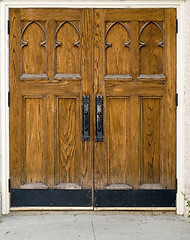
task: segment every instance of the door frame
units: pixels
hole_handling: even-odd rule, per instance
[[[9,80],[9,38],[7,25],[9,17],[9,9],[12,8],[177,8],[177,14],[179,30],[177,36],[177,83],[178,103],[176,121],[177,119],[177,130],[176,128],[177,142],[176,157],[177,161],[176,165],[177,187],[176,206],[177,214],[184,214],[185,210],[185,203],[181,193],[184,189],[184,143],[183,131],[184,125],[184,109],[183,111],[184,103],[184,63],[183,65],[184,57],[184,43],[183,45],[184,33],[182,24],[184,17],[184,2],[182,1],[131,1],[112,2],[100,1],[101,2],[89,1],[74,2],[68,1],[46,1],[33,2],[27,1],[15,1],[5,0],[0,3],[0,12],[1,16],[0,29],[0,38],[1,46],[0,53],[1,70],[0,68],[1,83],[0,88],[1,110],[0,114],[1,122],[1,128],[0,133],[1,143],[0,156],[1,178],[0,180],[1,184],[0,188],[2,192],[2,214],[8,214],[10,211],[10,204],[9,181],[10,172],[9,159],[9,113],[8,102]],[[151,208],[143,209],[139,209],[137,208],[133,210],[150,210]],[[152,210],[162,210],[160,209],[151,209]]]

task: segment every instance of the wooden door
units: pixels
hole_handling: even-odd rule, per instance
[[[176,9],[96,9],[94,15],[94,73],[95,95],[103,95],[103,108],[104,140],[95,143],[95,170],[94,174],[95,184],[95,207],[170,207],[175,206],[176,150]]]
[[[82,94],[92,94],[93,88],[93,61],[92,57],[93,49],[93,34],[93,10],[88,9],[10,9],[10,16],[10,166],[11,188],[11,206],[58,206],[87,207],[92,205],[92,188],[93,184],[92,167],[92,140],[82,142]]]
[[[176,9],[15,9],[10,9],[10,165],[11,187],[11,206],[17,206],[112,207],[170,207],[175,206],[176,131]]]

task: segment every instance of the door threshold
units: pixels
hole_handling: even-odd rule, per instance
[[[11,207],[10,210],[11,212],[22,211],[167,211],[174,212],[176,211],[176,207]]]
[[[94,211],[176,211],[176,207],[94,207]]]
[[[16,211],[92,211],[93,209],[93,207],[11,207],[10,210],[11,212]]]

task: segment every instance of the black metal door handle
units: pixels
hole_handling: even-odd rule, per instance
[[[88,112],[84,112],[84,130],[85,132],[88,131],[88,126],[89,128],[88,124],[89,126],[88,121]]]
[[[96,96],[96,141],[102,141],[104,140],[103,133],[103,96]]]
[[[83,124],[82,133],[82,140],[85,141],[90,140],[90,96],[84,95],[83,96],[83,103],[82,107],[83,117],[83,121],[82,126]]]

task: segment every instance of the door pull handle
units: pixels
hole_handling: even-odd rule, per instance
[[[82,140],[85,141],[90,140],[90,96],[84,95],[83,96],[82,113],[83,117],[82,122]]]
[[[104,140],[103,133],[103,96],[96,96],[96,141],[99,142]]]

